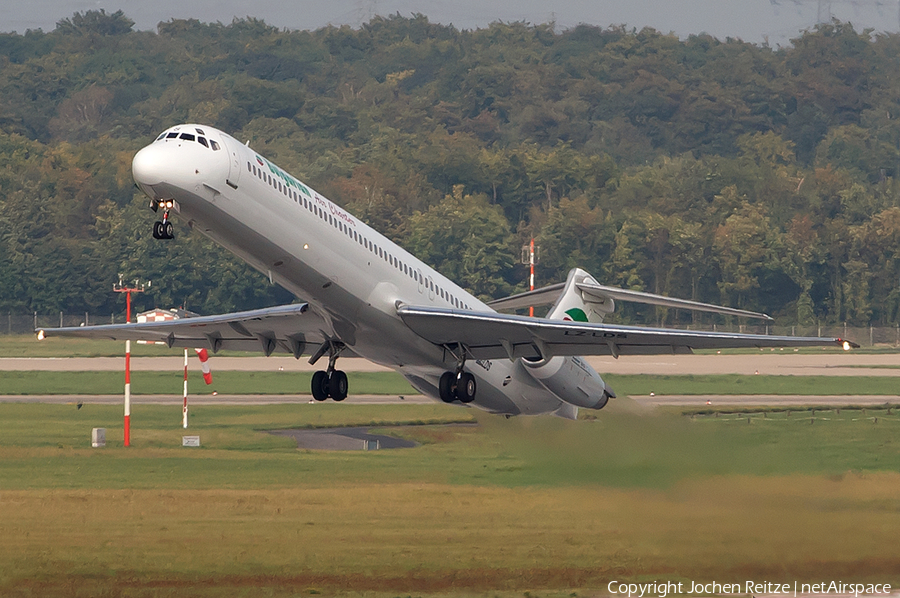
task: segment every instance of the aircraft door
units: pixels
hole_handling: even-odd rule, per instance
[[[240,179],[242,168],[241,169],[240,144],[233,138],[223,136],[222,141],[226,151],[229,156],[229,175],[226,183],[233,188],[237,188]]]
[[[425,285],[428,289],[428,296],[430,300],[435,300],[435,294],[434,285],[431,277],[427,277]]]
[[[417,278],[418,284],[418,290],[421,295],[424,292],[425,280],[420,269],[416,269]]]

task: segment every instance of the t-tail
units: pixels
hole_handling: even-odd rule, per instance
[[[614,299],[606,294],[591,292],[591,288],[602,287],[590,274],[579,268],[574,268],[569,273],[564,288],[558,299],[549,312],[547,318],[569,321],[597,323],[602,323],[606,315],[614,311],[615,305]]]

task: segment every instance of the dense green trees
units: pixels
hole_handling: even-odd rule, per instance
[[[0,35],[0,311],[120,311],[109,287],[121,274],[155,281],[140,306],[182,304],[205,313],[289,301],[288,295],[207,241],[184,230],[173,243],[154,243],[148,234],[152,217],[131,184],[130,156],[162,129],[177,122],[206,122],[234,134],[479,295],[496,296],[522,289],[526,272],[516,263],[520,247],[533,235],[541,247],[539,283],[559,282],[577,264],[609,284],[768,311],[786,325],[836,322],[892,324],[900,322],[900,99],[900,35],[872,35],[836,21],[800,35],[790,47],[776,49],[700,35],[683,40],[654,31],[583,26],[557,33],[550,25],[501,24],[469,32],[431,23],[424,16],[376,18],[358,29],[329,27],[314,31],[283,31],[250,17],[225,25],[178,19],[159,24],[157,33],[135,31],[127,15],[100,10],[61,20],[54,31]],[[675,313],[625,310],[620,318],[673,322]]]

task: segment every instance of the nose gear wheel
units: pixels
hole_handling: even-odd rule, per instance
[[[153,226],[153,236],[155,239],[170,240],[174,238],[174,227],[169,218],[169,207],[165,207],[161,221],[156,221]]]

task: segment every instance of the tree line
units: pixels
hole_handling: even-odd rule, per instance
[[[122,309],[110,288],[119,278],[153,280],[153,292],[137,298],[138,307],[183,305],[202,314],[290,302],[291,296],[184,226],[169,244],[152,239],[146,200],[134,189],[129,167],[133,153],[173,123],[197,122],[223,128],[481,297],[490,298],[524,290],[527,278],[519,250],[533,236],[540,247],[539,284],[561,281],[570,267],[582,266],[603,283],[771,313],[782,325],[847,322],[856,325],[893,325],[900,321],[900,184],[900,82],[900,35],[856,31],[848,22],[819,25],[779,48],[699,35],[681,39],[649,29],[582,26],[557,32],[551,24],[499,23],[469,31],[429,22],[423,15],[376,17],[358,29],[332,26],[313,31],[282,30],[250,17],[227,24],[175,19],[160,23],[156,32],[136,31],[127,15],[100,10],[77,13],[50,32],[0,34],[0,313],[110,312]],[[689,322],[687,314],[625,307],[619,321]]]

